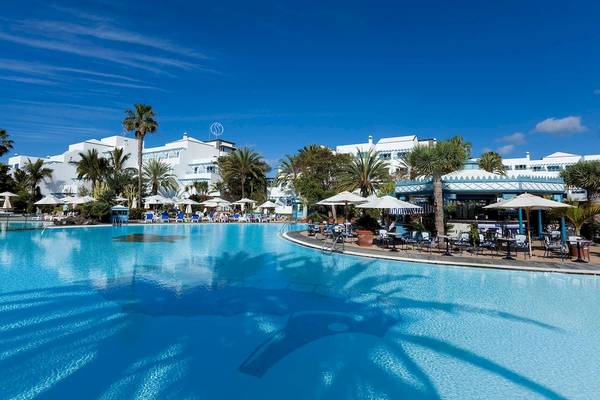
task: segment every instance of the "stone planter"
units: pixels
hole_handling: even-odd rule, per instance
[[[356,230],[357,238],[358,236],[357,244],[362,247],[367,247],[372,246],[373,242],[373,239],[374,235],[372,231],[366,230]]]

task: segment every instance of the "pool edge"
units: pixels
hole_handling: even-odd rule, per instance
[[[437,266],[446,266],[472,268],[482,268],[500,270],[509,270],[530,272],[553,273],[588,275],[600,276],[600,270],[587,270],[581,269],[559,268],[531,267],[519,265],[486,264],[467,262],[460,262],[433,260],[428,260],[415,258],[391,256],[383,254],[379,255],[368,253],[359,252],[351,250],[344,250],[337,253],[340,254],[375,259],[379,259],[391,261],[397,261],[410,262],[424,264],[431,264]],[[288,231],[281,234],[282,238],[295,244],[314,249],[322,250],[322,247],[316,245],[290,236]]]

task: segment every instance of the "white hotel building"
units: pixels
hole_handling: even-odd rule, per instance
[[[217,158],[235,150],[235,144],[225,140],[218,140],[202,141],[191,137],[184,133],[182,138],[157,147],[144,147],[143,152],[143,160],[154,159],[159,159],[171,166],[181,188],[198,181],[207,181],[209,186],[218,181]],[[123,148],[130,157],[125,167],[137,168],[137,139],[120,136],[110,136],[99,140],[92,139],[70,145],[66,151],[57,155],[47,156],[15,155],[9,158],[8,164],[11,169],[22,168],[29,160],[33,162],[39,159],[44,160],[44,165],[53,170],[52,179],[47,180],[41,184],[41,190],[44,195],[51,194],[60,195],[68,193],[77,193],[78,187],[90,185],[77,178],[76,164],[81,158],[79,154],[94,149],[104,156],[116,148]]]
[[[600,154],[592,155],[580,155],[561,152],[556,152],[538,159],[532,159],[528,151],[525,157],[515,158],[502,158],[507,173],[504,177],[479,170],[476,158],[470,160],[462,171],[455,172],[444,177],[445,193],[452,199],[503,196],[508,197],[525,191],[542,194],[559,196],[566,193],[570,198],[580,200],[585,199],[585,191],[577,190],[565,190],[564,184],[559,176],[560,172],[567,166],[586,160],[600,160]],[[420,139],[415,135],[383,138],[374,143],[371,135],[366,143],[342,145],[336,147],[335,152],[345,154],[354,154],[371,149],[376,152],[379,158],[389,163],[391,173],[406,168],[402,160],[403,155],[418,145],[426,145],[434,143],[437,139]],[[397,180],[396,194],[402,197],[421,196],[431,191],[431,183],[426,179]]]

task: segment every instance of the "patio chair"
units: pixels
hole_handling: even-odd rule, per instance
[[[479,243],[476,248],[476,255],[478,255],[482,252],[487,249],[489,251],[490,255],[495,252],[496,256],[498,253],[498,246],[494,235],[486,234],[488,235],[479,234]]]
[[[414,249],[418,242],[419,233],[416,231],[410,231],[412,232],[407,232],[403,235],[400,238],[400,243],[405,246],[410,246]]]
[[[461,232],[458,237],[454,244],[459,250],[461,254],[465,251],[468,251],[473,249],[473,247],[471,243],[470,234],[469,232]]]
[[[334,229],[335,225],[333,224],[326,224],[325,228],[323,230],[322,234],[324,235],[325,239],[330,238],[332,238],[334,234]]]
[[[181,211],[179,211],[176,216],[176,220],[175,221],[176,223],[181,222],[181,223],[185,222],[185,213]]]
[[[377,239],[379,246],[384,247],[389,247],[390,239],[390,237],[387,230],[383,229],[379,229]]]
[[[515,235],[515,242],[514,249],[517,256],[519,251],[523,252],[525,259],[529,254],[529,247],[527,239],[527,236],[523,234],[519,234]]]
[[[154,213],[152,212],[147,212],[146,214],[145,212],[144,223],[153,223],[154,221]]]
[[[311,236],[316,236],[319,232],[320,234],[320,228],[319,224],[308,224],[308,229],[307,227],[308,235]]]
[[[161,222],[166,223],[170,222],[169,215],[170,214],[166,211],[165,211],[161,213]]]
[[[584,261],[587,257],[588,262],[592,261],[591,260],[590,252],[591,242],[591,241],[586,241],[582,243],[580,248],[580,252]]]
[[[197,214],[192,214],[191,217],[191,221],[192,223],[196,222],[194,223],[199,223],[200,221],[200,216]]]
[[[417,247],[420,252],[422,248],[428,250],[429,253],[431,253],[434,242],[435,242],[430,233],[431,232],[421,232],[418,242]]]
[[[543,241],[544,247],[544,257],[549,257],[550,255],[558,253],[560,257],[561,261],[566,257],[567,251],[566,247],[560,240],[556,241],[551,241],[549,237],[545,236]]]
[[[356,236],[350,223],[347,223],[343,225],[345,228],[343,232],[343,235],[345,239],[351,239],[355,237]]]

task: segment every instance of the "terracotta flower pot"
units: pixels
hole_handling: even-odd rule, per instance
[[[373,240],[374,235],[372,231],[366,230],[356,230],[357,238],[358,236],[357,244],[360,246],[367,247],[372,246]]]

